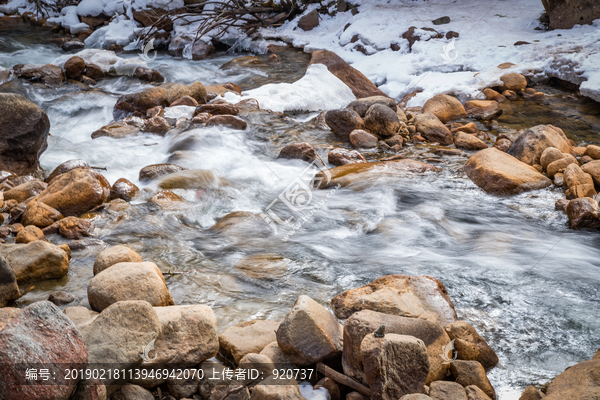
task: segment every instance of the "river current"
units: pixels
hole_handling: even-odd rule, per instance
[[[252,116],[247,131],[233,131],[221,128],[200,128],[180,135],[160,137],[148,134],[124,139],[90,138],[91,133],[112,120],[112,109],[119,95],[150,87],[131,77],[115,77],[103,80],[92,90],[81,90],[73,84],[53,91],[36,84],[19,83],[28,97],[46,111],[51,121],[51,136],[40,164],[49,171],[68,159],[82,159],[99,168],[111,183],[124,176],[143,189],[142,198],[123,210],[109,210],[95,222],[97,238],[110,245],[127,244],[162,269],[176,304],[205,303],[215,311],[220,329],[252,318],[281,320],[299,295],[306,294],[326,306],[333,296],[388,274],[431,275],[444,283],[455,304],[459,318],[470,322],[496,351],[501,361],[488,375],[501,400],[518,398],[525,385],[548,382],[572,364],[591,358],[600,345],[600,237],[596,231],[572,231],[565,216],[553,209],[555,201],[564,197],[562,190],[551,188],[510,197],[486,195],[459,171],[465,158],[448,158],[437,164],[443,171],[420,176],[370,178],[353,187],[331,191],[312,191],[313,202],[324,202],[286,242],[263,221],[222,232],[210,228],[222,217],[234,211],[262,213],[308,166],[300,160],[277,160],[278,151],[286,144],[303,141],[313,144],[323,159],[337,142],[332,133],[318,128],[305,113],[283,117],[262,113]],[[221,65],[241,54],[222,54],[205,61],[192,62],[161,54],[150,64],[170,81],[187,84],[197,80],[206,84],[235,82],[247,90],[269,82],[292,82],[300,78],[306,68],[307,55],[292,51],[280,55],[283,64],[276,68],[218,69]],[[143,166],[171,161],[188,168],[215,171],[221,179],[217,185],[174,190],[188,201],[184,205],[160,209],[144,202],[156,185],[139,184],[138,173]],[[77,302],[68,305],[87,305],[86,286],[92,276],[92,263],[101,247],[93,246],[73,254],[69,274],[60,280],[36,283],[34,289],[17,302],[21,306],[46,298],[53,289],[73,293]],[[47,63],[64,54],[61,49],[40,39],[45,33],[3,34],[0,38],[0,66],[8,68],[20,63]],[[575,140],[600,141],[588,131],[597,131],[598,114],[593,109],[591,115],[578,113],[578,106],[593,107],[580,98],[566,116],[566,132]],[[267,274],[235,267],[243,257],[263,253],[284,257],[286,261]],[[542,123],[554,123],[558,111],[504,122],[507,127],[527,127]],[[547,87],[548,99],[561,107],[573,95]],[[432,157],[425,145],[408,150],[409,157]],[[276,211],[285,214],[283,203],[276,203]],[[366,153],[370,161],[382,156]]]

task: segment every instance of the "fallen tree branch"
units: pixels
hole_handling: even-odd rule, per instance
[[[317,363],[317,370],[327,377],[341,384],[349,387],[353,389],[370,398],[372,394],[371,390],[367,387],[358,382],[353,379],[334,370],[326,365],[322,363]]]

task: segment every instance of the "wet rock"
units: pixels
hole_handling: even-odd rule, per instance
[[[326,65],[329,71],[347,85],[358,99],[367,97],[378,96],[388,97],[380,90],[365,76],[360,72],[349,65],[341,58],[334,53],[328,50],[320,50],[312,53],[311,60],[309,65],[316,64],[322,64]]]
[[[34,180],[21,184],[9,190],[4,192],[4,200],[15,200],[19,203],[23,202],[29,198],[38,195],[44,191],[48,185],[41,181],[37,180]]]
[[[439,148],[435,150],[434,153],[435,154],[439,156],[458,156],[462,154],[460,150],[454,149],[443,148]]]
[[[532,167],[522,162],[508,154],[492,147],[478,152],[471,157],[464,168],[465,173],[472,181],[486,192],[496,194],[516,194],[531,190],[542,189],[552,184],[551,180],[541,174]]]
[[[171,125],[169,123],[165,118],[158,116],[147,119],[144,128],[145,131],[157,134],[163,136],[171,129]]]
[[[116,392],[109,398],[112,400],[154,400],[153,394],[148,390],[140,386],[129,383],[127,383]]]
[[[327,111],[325,115],[325,122],[337,137],[346,141],[349,141],[349,136],[352,131],[362,129],[364,126],[364,121],[355,111],[346,108],[344,109]]]
[[[65,216],[78,216],[83,214],[95,207],[109,201],[110,197],[110,186],[105,177],[91,169],[74,169],[55,178],[39,196],[37,200],[57,210]]]
[[[545,400],[574,399],[593,399],[600,395],[600,388],[598,385],[598,376],[600,376],[600,360],[596,359],[584,361],[568,368],[554,379],[547,388]]]
[[[429,357],[424,342],[412,336],[392,334],[386,334],[383,338],[376,337],[372,334],[367,334],[361,343],[360,347],[363,366],[367,381],[373,394],[370,399],[383,400],[395,400],[407,394],[421,392],[428,376],[429,370]]]
[[[401,159],[400,160],[364,163],[356,163],[337,167],[317,173],[316,179],[319,180],[318,189],[326,189],[339,184],[343,187],[356,183],[360,183],[370,177],[379,177],[382,173],[403,175],[409,173],[418,173],[433,172],[439,169],[429,164],[410,159]]]
[[[164,82],[164,78],[158,71],[145,67],[138,67],[134,72],[134,76],[142,81],[153,83],[160,83]]]
[[[164,113],[164,108],[160,106],[156,106],[156,107],[151,108],[146,111],[146,117],[148,118],[152,118],[157,116],[162,117],[164,117],[165,111]],[[186,97],[190,97],[188,96],[183,96]]]
[[[564,154],[564,157],[558,160],[554,161],[547,165],[546,171],[548,175],[552,180],[557,173],[564,173],[565,169],[572,164],[580,165],[579,164],[576,158],[570,154]]]
[[[189,96],[195,99],[199,104],[203,104],[206,103],[207,99],[207,91],[205,87],[202,83],[198,81],[194,81],[192,84],[188,85],[188,90],[189,88],[190,92]]]
[[[510,73],[499,77],[502,82],[501,91],[509,90],[512,91],[517,92],[526,88],[527,86],[527,82],[526,78],[522,75],[517,73]],[[508,99],[510,97],[505,95]]]
[[[99,253],[94,263],[93,270],[93,274],[95,275],[113,265],[120,263],[135,263],[144,261],[140,255],[125,245],[117,245],[106,249]]]
[[[94,64],[86,64],[86,69],[85,67],[84,75],[95,81],[105,78],[106,75],[104,71],[98,66]]]
[[[182,57],[184,49],[186,45],[191,44],[191,40],[179,35],[172,38],[169,44],[168,49],[171,56],[176,57]]]
[[[437,279],[427,276],[389,275],[380,278],[365,286],[347,291],[333,298],[331,302],[332,309],[338,319],[348,319],[353,313],[363,310],[371,310],[394,315],[414,317],[419,317],[439,324],[443,326],[453,323],[457,317],[452,301],[448,295],[445,286]]]
[[[527,387],[521,395],[519,399],[520,400],[542,400],[545,396],[544,394],[537,390],[534,386],[531,385]]]
[[[301,143],[293,143],[285,146],[280,152],[278,158],[293,159],[299,159],[309,163],[313,162],[316,159],[320,159],[318,155],[313,146],[305,142]]]
[[[290,364],[293,362],[289,358],[280,348],[276,341],[267,345],[259,354],[268,357],[273,363],[278,364]]]
[[[90,221],[86,219],[82,219],[70,216],[65,218],[58,221],[58,232],[63,236],[68,239],[76,240],[85,237],[92,235],[93,228]]]
[[[468,117],[480,120],[487,121],[494,119],[503,114],[503,110],[499,108],[498,102],[494,100],[472,100],[465,102],[464,107]]]
[[[457,148],[462,149],[468,150],[475,151],[483,149],[488,148],[487,144],[478,138],[474,135],[466,133],[462,131],[458,131],[454,138],[454,143]]]
[[[259,353],[270,343],[276,340],[276,332],[280,324],[274,321],[258,320],[251,320],[226,328],[219,336],[220,354],[227,359],[235,362],[236,366],[244,356],[249,353]]]
[[[518,97],[515,91],[509,90],[504,90],[502,93],[503,96],[512,101],[517,99]]]
[[[493,400],[496,399],[495,391],[488,379],[486,375],[485,370],[479,362],[475,361],[454,360],[450,365],[450,369],[455,381],[465,387],[472,385],[479,387],[483,392]]]
[[[156,363],[169,363],[195,365],[215,356],[219,348],[219,343],[216,318],[210,307],[203,305],[181,305],[183,306],[155,307],[154,309],[161,324],[161,332],[155,343],[155,347],[157,356]]]
[[[225,102],[227,103],[220,103],[216,104],[212,103],[203,105],[198,107],[195,112],[195,115],[201,113],[206,113],[214,115],[236,115],[239,113],[239,109],[235,105]]]
[[[6,306],[8,302],[18,299],[20,297],[20,293],[15,274],[14,274],[13,270],[4,256],[0,252],[0,309]],[[2,319],[0,316],[0,332],[2,329]]]
[[[174,173],[180,171],[187,169],[174,164],[153,164],[142,168],[139,173],[139,182],[146,182],[157,179],[157,178]]]
[[[497,140],[496,141],[493,146],[494,147],[503,152],[507,152],[511,145],[512,145],[512,141],[511,141],[508,139],[505,138],[501,138]]]
[[[448,368],[439,355],[442,347],[450,343],[450,339],[439,324],[419,318],[410,318],[376,312],[368,310],[364,310],[353,314],[346,321],[344,328],[342,365],[345,374],[363,383],[367,383],[366,375],[363,371],[363,363],[360,349],[363,339],[385,324],[385,335],[393,334],[413,336],[423,341],[429,358],[429,373],[427,377],[426,384],[439,379],[445,379]]]
[[[426,139],[431,142],[436,142],[442,145],[450,145],[454,143],[452,135],[449,129],[432,113],[423,113],[415,116],[415,122],[414,124],[417,132]]]
[[[80,327],[80,331],[85,341],[89,355],[89,362],[93,364],[118,364],[123,368],[129,368],[141,362],[140,352],[153,340],[159,336],[161,325],[156,313],[148,302],[137,300],[133,301],[121,301],[111,305],[89,323]],[[104,384],[113,383],[105,379]],[[115,391],[117,387],[109,388]]]
[[[189,96],[184,96],[176,100],[170,105],[171,107],[180,106],[187,106],[196,107],[198,106],[198,102],[193,98]]]
[[[147,110],[157,106],[167,107],[169,103],[166,98],[167,90],[163,87],[153,87],[140,92],[122,95],[117,101],[113,109],[113,118],[117,121],[122,119],[131,115],[142,116],[146,115]]]
[[[574,229],[589,228],[600,228],[600,218],[596,202],[591,198],[579,198],[570,201],[566,209],[567,215],[570,221],[571,227]]]
[[[85,45],[82,41],[78,40],[70,40],[65,42],[62,46],[63,51],[68,52],[73,52],[78,51],[84,49]]]
[[[192,60],[196,61],[205,59],[215,53],[215,48],[213,45],[199,41],[197,41],[192,44],[191,51]]]
[[[377,104],[381,104],[389,107],[392,111],[397,112],[398,108],[394,100],[386,96],[372,96],[354,100],[345,107],[358,113],[361,118],[364,118],[368,110],[372,105]]]
[[[54,291],[49,295],[48,300],[49,301],[58,306],[64,305],[73,302],[75,299],[73,295],[69,293],[62,291]]]
[[[192,118],[191,122],[192,126],[193,124],[204,125],[212,115],[205,113],[201,113],[196,115]]]
[[[351,145],[355,148],[366,148],[364,149],[373,148],[377,147],[378,138],[375,136],[361,129],[358,129],[351,132],[349,136],[349,140]]]
[[[219,115],[211,117],[207,120],[206,125],[207,127],[214,126],[222,126],[233,129],[239,130],[243,130],[247,128],[247,123],[242,119],[238,117],[231,115]]]
[[[342,345],[343,327],[332,314],[309,297],[303,295],[298,297],[291,310],[286,316],[277,331],[277,342],[282,351],[297,365],[306,366],[334,359],[340,356],[342,351]]]
[[[27,65],[17,65],[13,67],[13,69],[18,77],[29,80],[34,81],[42,82],[48,86],[54,88],[61,86],[65,80],[65,76],[61,68],[55,65],[49,64],[44,65],[34,64]]]
[[[16,243],[28,243],[43,239],[45,234],[37,227],[33,225],[27,226],[16,235]]]
[[[567,212],[567,208],[570,201],[571,200],[565,199],[560,199],[555,202],[555,210],[558,211],[562,212],[566,214]],[[555,184],[556,186],[556,181]]]
[[[431,383],[430,388],[429,396],[434,400],[468,400],[465,390],[461,385],[455,382],[451,382],[439,380]]]
[[[172,203],[176,202],[181,202],[186,201],[182,197],[173,192],[169,190],[160,190],[153,196],[148,200],[148,203],[152,203],[159,206],[164,207],[169,207]]]
[[[88,352],[83,338],[72,322],[52,303],[45,301],[38,301],[25,308],[13,317],[0,332],[0,371],[3,383],[0,387],[0,398],[7,400],[38,399],[44,398],[61,399],[68,399],[80,379],[66,380],[64,385],[25,385],[18,383],[23,381],[23,368],[30,369],[38,369],[41,364],[48,370],[50,376],[64,376],[63,365],[88,363]]]
[[[363,155],[359,152],[355,150],[350,150],[343,148],[336,148],[328,153],[328,163],[338,166],[356,163],[365,163],[367,162]]]
[[[74,169],[80,168],[89,169],[91,168],[88,163],[83,160],[76,159],[72,160],[69,160],[62,163],[54,169],[50,175],[44,181],[49,184],[57,177]]]
[[[594,187],[594,183],[591,175],[586,173],[576,164],[569,164],[564,171],[564,181],[568,188],[565,192],[567,199],[572,199],[586,197],[593,197],[597,194]]]
[[[111,189],[110,196],[111,200],[118,199],[122,199],[126,201],[130,201],[136,197],[139,192],[139,188],[134,184],[128,180],[124,178],[119,178],[113,185]]]
[[[53,244],[39,240],[25,244],[6,244],[0,245],[0,252],[6,259],[13,271],[19,284],[24,283],[50,279],[56,279],[68,274],[69,260],[67,253]]]
[[[468,360],[477,361],[486,369],[494,367],[498,362],[498,358],[495,352],[479,334],[475,330],[471,325],[464,321],[456,321],[446,325],[445,330],[449,337],[454,340],[454,344],[459,360]]]
[[[199,189],[203,190],[210,189],[214,189],[225,184],[224,180],[218,176],[216,172],[212,170],[184,170],[169,175],[162,179],[158,186],[160,189]]]
[[[467,115],[465,108],[459,100],[451,96],[443,94],[439,94],[426,101],[423,107],[423,113],[430,113],[436,116],[442,123],[446,123],[450,121],[465,118]]]
[[[319,25],[319,15],[317,11],[318,10],[312,10],[312,11],[305,15],[299,18],[298,23],[298,27],[303,30],[306,31],[310,31]]]
[[[395,112],[387,106],[382,104],[375,104],[370,107],[365,115],[364,122],[366,128],[370,131],[384,137],[393,135],[400,130],[400,122],[396,112]]]
[[[99,312],[118,301],[133,300],[144,300],[154,306],[165,306],[172,305],[173,301],[167,287],[162,273],[154,263],[148,262],[127,262],[116,264],[96,274],[88,284],[88,298],[91,309]]]
[[[68,78],[76,80],[80,80],[83,73],[86,67],[85,62],[82,58],[77,56],[73,56],[65,62],[64,67],[65,73]]]
[[[19,175],[23,175],[35,172],[39,167],[39,157],[47,147],[47,140],[50,124],[48,117],[39,107],[21,95],[9,93],[0,93],[0,129],[0,169],[8,170]]]

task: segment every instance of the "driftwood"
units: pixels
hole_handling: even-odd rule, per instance
[[[326,365],[322,363],[317,363],[317,370],[327,377],[341,384],[349,387],[353,389],[370,398],[372,394],[371,390],[367,387],[358,382],[353,379],[334,370]]]

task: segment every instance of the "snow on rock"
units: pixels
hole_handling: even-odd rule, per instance
[[[174,125],[178,118],[184,117],[190,119],[192,118],[196,108],[191,106],[180,105],[182,106],[164,107],[164,117],[170,124]]]
[[[0,12],[5,13],[11,15],[16,13],[21,9],[28,8],[29,4],[28,0],[10,0],[8,3],[0,5]]]
[[[106,74],[121,75],[133,75],[135,70],[139,67],[146,67],[146,63],[139,58],[122,58],[116,55],[115,52],[101,49],[85,49],[75,54],[66,54],[54,60],[52,64],[56,65],[62,68],[67,60],[74,56],[79,56],[88,64],[94,64],[101,68]]]
[[[72,27],[76,29],[81,28],[81,23],[77,14],[77,6],[66,6],[61,11],[60,16],[48,18],[46,21],[46,24],[51,27],[56,25],[60,25],[66,28],[72,29]],[[85,31],[90,27],[85,24],[82,24],[86,26]]]
[[[270,109],[274,111],[317,111],[341,108],[356,99],[349,87],[328,71],[327,67],[321,64],[310,65],[303,77],[294,83],[286,83],[268,84],[258,88],[242,92],[242,98],[255,98],[259,103],[261,108]],[[240,101],[239,96],[227,93],[225,98],[234,97],[236,101]]]
[[[97,47],[104,48],[114,44],[125,46],[134,41],[141,30],[133,20],[126,19],[122,16],[119,16],[112,20],[108,25],[94,31],[85,41],[86,47],[99,48]]]
[[[83,16],[90,16],[94,17],[100,15],[104,11],[105,5],[104,3],[96,0],[82,0],[77,6],[77,14]]]
[[[185,5],[183,0],[134,0],[132,3],[134,9],[138,10],[142,9],[153,8],[158,8],[168,10],[173,10],[178,8],[182,8]]]

